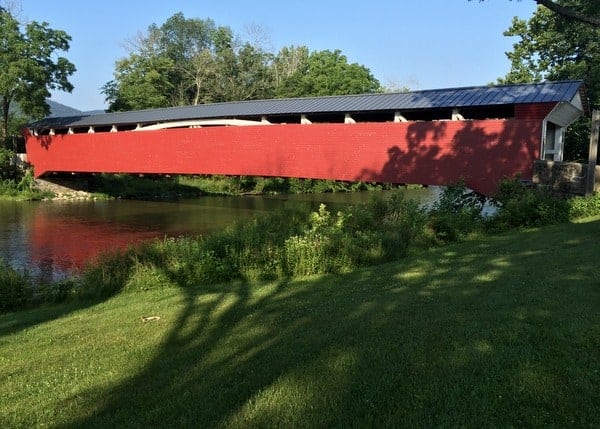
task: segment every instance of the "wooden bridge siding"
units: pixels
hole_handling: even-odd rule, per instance
[[[556,103],[529,103],[525,104],[519,104],[515,105],[515,119],[536,119],[543,120],[552,110],[556,105]]]
[[[37,177],[49,172],[82,172],[250,175],[399,183],[416,183],[432,185],[447,185],[463,178],[471,188],[485,194],[494,193],[500,178],[520,173],[524,179],[532,178],[532,162],[540,156],[541,121],[520,119],[496,120],[340,124],[282,125],[207,128],[46,136],[26,136],[27,155]]]

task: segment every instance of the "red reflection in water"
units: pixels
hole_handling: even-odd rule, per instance
[[[79,270],[87,263],[93,260],[101,253],[126,248],[131,245],[160,236],[158,232],[137,229],[119,224],[89,221],[80,218],[54,215],[50,216],[37,210],[32,219],[29,230],[31,248],[30,252],[32,263],[46,270],[72,272]]]

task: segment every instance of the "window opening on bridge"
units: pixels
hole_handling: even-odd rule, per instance
[[[564,140],[565,128],[549,121],[545,121],[544,134],[542,142],[543,149],[541,158],[547,161],[562,161],[562,151]]]

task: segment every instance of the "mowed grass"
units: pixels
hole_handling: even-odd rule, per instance
[[[286,282],[169,288],[119,294],[109,300],[91,305],[73,304],[0,315],[0,427],[408,427],[599,427],[600,423],[600,276],[598,268],[600,218],[585,222],[517,232],[433,249],[391,264],[365,269],[346,275],[313,277]]]

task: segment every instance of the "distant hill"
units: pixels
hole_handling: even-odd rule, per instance
[[[52,100],[46,100],[50,108],[50,113],[49,117],[62,117],[75,116],[82,115],[84,112],[66,105],[56,102]]]
[[[63,117],[83,115],[86,116],[107,113],[103,110],[82,111],[51,100],[46,100],[50,108],[51,112],[49,117]]]
[[[106,112],[104,110],[82,111],[66,105],[57,102],[49,99],[46,100],[50,108],[50,113],[48,117],[59,117],[82,116],[88,116],[98,114],[102,114]],[[17,103],[11,103],[10,112],[21,116],[21,112]],[[1,102],[1,96],[0,99]]]

